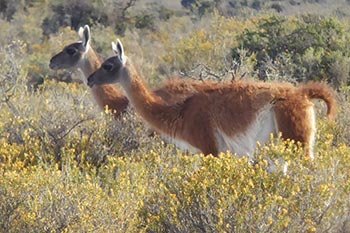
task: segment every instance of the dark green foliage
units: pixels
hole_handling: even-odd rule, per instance
[[[12,19],[14,14],[19,10],[25,10],[30,7],[32,7],[35,2],[38,2],[38,0],[27,0],[23,1],[19,0],[0,0],[0,13],[5,19],[10,20]]]
[[[296,67],[292,75],[299,81],[306,80],[324,80],[331,81],[335,83],[339,82],[338,78],[342,75],[342,83],[350,81],[345,79],[349,74],[345,67],[341,67],[346,73],[335,76],[332,70],[336,64],[343,66],[348,66],[344,62],[340,62],[350,55],[350,48],[346,42],[350,35],[339,20],[332,18],[326,18],[308,15],[294,20],[279,16],[272,16],[259,20],[258,24],[256,28],[247,30],[238,38],[241,42],[240,47],[232,49],[232,55],[234,59],[238,59],[237,54],[238,49],[242,47],[246,49],[251,53],[255,53],[257,58],[257,63],[256,68],[259,72],[260,78],[265,79],[266,77],[265,63],[270,60],[274,62],[283,57],[287,56]]]
[[[122,0],[102,2],[96,4],[95,1],[73,0],[75,1],[67,1],[53,2],[50,6],[52,13],[45,18],[42,25],[44,35],[48,35],[52,33],[56,33],[61,26],[69,26],[76,30],[81,26],[87,24],[98,24],[106,27],[109,26],[113,27],[117,35],[123,35],[127,28],[143,28],[154,29],[154,21],[158,18],[162,20],[167,20],[174,14],[173,11],[157,3],[148,4],[152,11],[142,12],[134,12],[133,14],[129,14],[129,10],[133,8],[137,0],[130,0],[126,1]]]
[[[44,31],[44,34],[48,35],[54,33],[58,31],[59,27],[66,26],[70,26],[76,30],[82,25],[89,24],[93,22],[103,23],[106,24],[108,16],[100,9],[95,8],[90,4],[86,1],[80,0],[71,1],[63,4],[53,4],[52,6],[53,16],[45,18],[42,26]]]

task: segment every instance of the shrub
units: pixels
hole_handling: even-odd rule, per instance
[[[338,175],[327,176],[328,172],[321,164],[326,163],[337,163],[334,159],[344,153],[345,147],[340,147],[333,155],[321,153],[313,165],[303,159],[301,154],[291,146],[286,151],[280,144],[262,150],[253,167],[246,158],[238,159],[229,155],[222,155],[220,159],[208,157],[203,158],[193,157],[180,157],[180,163],[179,167],[171,163],[165,167],[161,164],[156,165],[162,173],[158,174],[160,181],[154,190],[154,194],[148,197],[141,212],[142,222],[146,231],[159,232],[205,231],[250,232],[280,232],[288,229],[297,232],[305,232],[314,230],[321,231],[326,228],[331,231],[337,231],[347,219],[338,217],[343,216],[342,211],[346,211],[346,205],[340,204],[348,194],[342,183],[348,183],[347,179],[341,175],[343,171],[340,167],[335,168]],[[279,173],[267,173],[267,160],[275,152],[278,156],[290,154],[294,158],[289,161],[289,175],[283,176]],[[340,188],[345,196],[335,194],[335,189]],[[347,151],[345,157],[341,159],[343,164],[343,159],[349,160]]]
[[[256,69],[259,70],[260,78],[265,79],[267,75],[265,65],[270,58],[274,63],[278,58],[285,57],[290,58],[292,63],[295,64],[295,69],[292,74],[298,81],[307,80],[327,80],[335,83],[344,82],[344,77],[348,77],[349,73],[345,65],[343,65],[335,71],[336,67],[340,66],[339,61],[346,59],[350,51],[346,41],[350,34],[345,29],[345,25],[333,18],[324,18],[316,16],[305,16],[299,19],[289,19],[284,17],[273,16],[264,18],[258,20],[256,28],[248,29],[238,38],[241,43],[239,47],[233,48],[233,53],[234,59],[237,59],[235,51],[241,47],[245,48],[251,53],[257,53],[257,64]],[[333,72],[345,72],[336,76]],[[350,82],[346,79],[345,83]]]
[[[90,2],[78,0],[73,1],[63,1],[56,3],[52,4],[51,8],[52,8],[53,15],[44,19],[43,24],[43,28],[46,35],[57,32],[60,27],[65,26],[69,26],[76,30],[81,26],[86,24],[90,24],[93,22],[97,22],[107,24],[107,20],[108,18],[105,12],[100,8],[94,7],[94,5]]]
[[[332,146],[332,135],[323,131],[321,135],[325,140],[317,144],[317,158],[311,162],[304,158],[302,151],[292,144],[274,143],[261,149],[253,165],[245,158],[238,158],[230,154],[222,154],[219,158],[173,154],[171,147],[160,146],[131,157],[112,157],[96,172],[91,167],[78,165],[73,159],[76,153],[72,150],[67,151],[62,167],[50,166],[41,163],[35,166],[0,167],[3,176],[0,182],[1,198],[0,210],[1,218],[0,226],[3,231],[24,231],[65,230],[69,232],[101,231],[134,232],[231,231],[243,232],[248,231],[281,231],[310,232],[327,230],[331,232],[340,232],[349,221],[347,217],[349,202],[349,168],[350,152],[348,147],[343,144],[336,147]],[[289,164],[288,174],[284,177],[281,172],[267,173],[268,159],[283,156]],[[1,153],[9,153],[8,147]]]

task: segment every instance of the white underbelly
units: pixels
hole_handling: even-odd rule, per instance
[[[239,156],[247,156],[252,157],[256,148],[258,142],[262,145],[269,141],[271,134],[277,134],[277,128],[275,115],[272,107],[261,110],[255,120],[247,129],[247,130],[232,137],[229,136],[220,130],[217,131],[216,134],[217,143],[219,152],[225,152],[229,151],[235,153]]]
[[[236,154],[240,156],[252,156],[257,146],[257,143],[264,144],[270,140],[271,134],[275,134],[278,132],[276,120],[274,111],[272,105],[269,104],[262,109],[252,124],[248,127],[246,131],[235,135],[233,138],[229,136],[220,130],[218,129],[216,133],[216,141],[219,152],[225,152],[229,151]],[[183,140],[176,138],[171,137],[165,134],[161,134],[161,136],[165,141],[169,143],[174,144],[180,149],[192,153],[200,153],[201,151],[187,142]]]

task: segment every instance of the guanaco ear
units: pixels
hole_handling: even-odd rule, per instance
[[[82,42],[82,45],[85,47],[83,48],[87,48],[90,42],[91,36],[90,29],[88,25],[85,25],[84,28],[80,27],[78,33],[80,38]]]
[[[118,55],[118,56],[122,63],[124,65],[126,61],[126,58],[124,52],[123,46],[120,40],[118,39],[117,38],[117,43],[112,42],[112,48],[115,54]]]

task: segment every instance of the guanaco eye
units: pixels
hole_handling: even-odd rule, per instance
[[[107,71],[111,71],[113,69],[113,65],[109,63],[106,63],[102,65],[102,68]]]
[[[78,51],[76,49],[72,48],[67,48],[66,50],[67,54],[72,55],[73,55]]]

